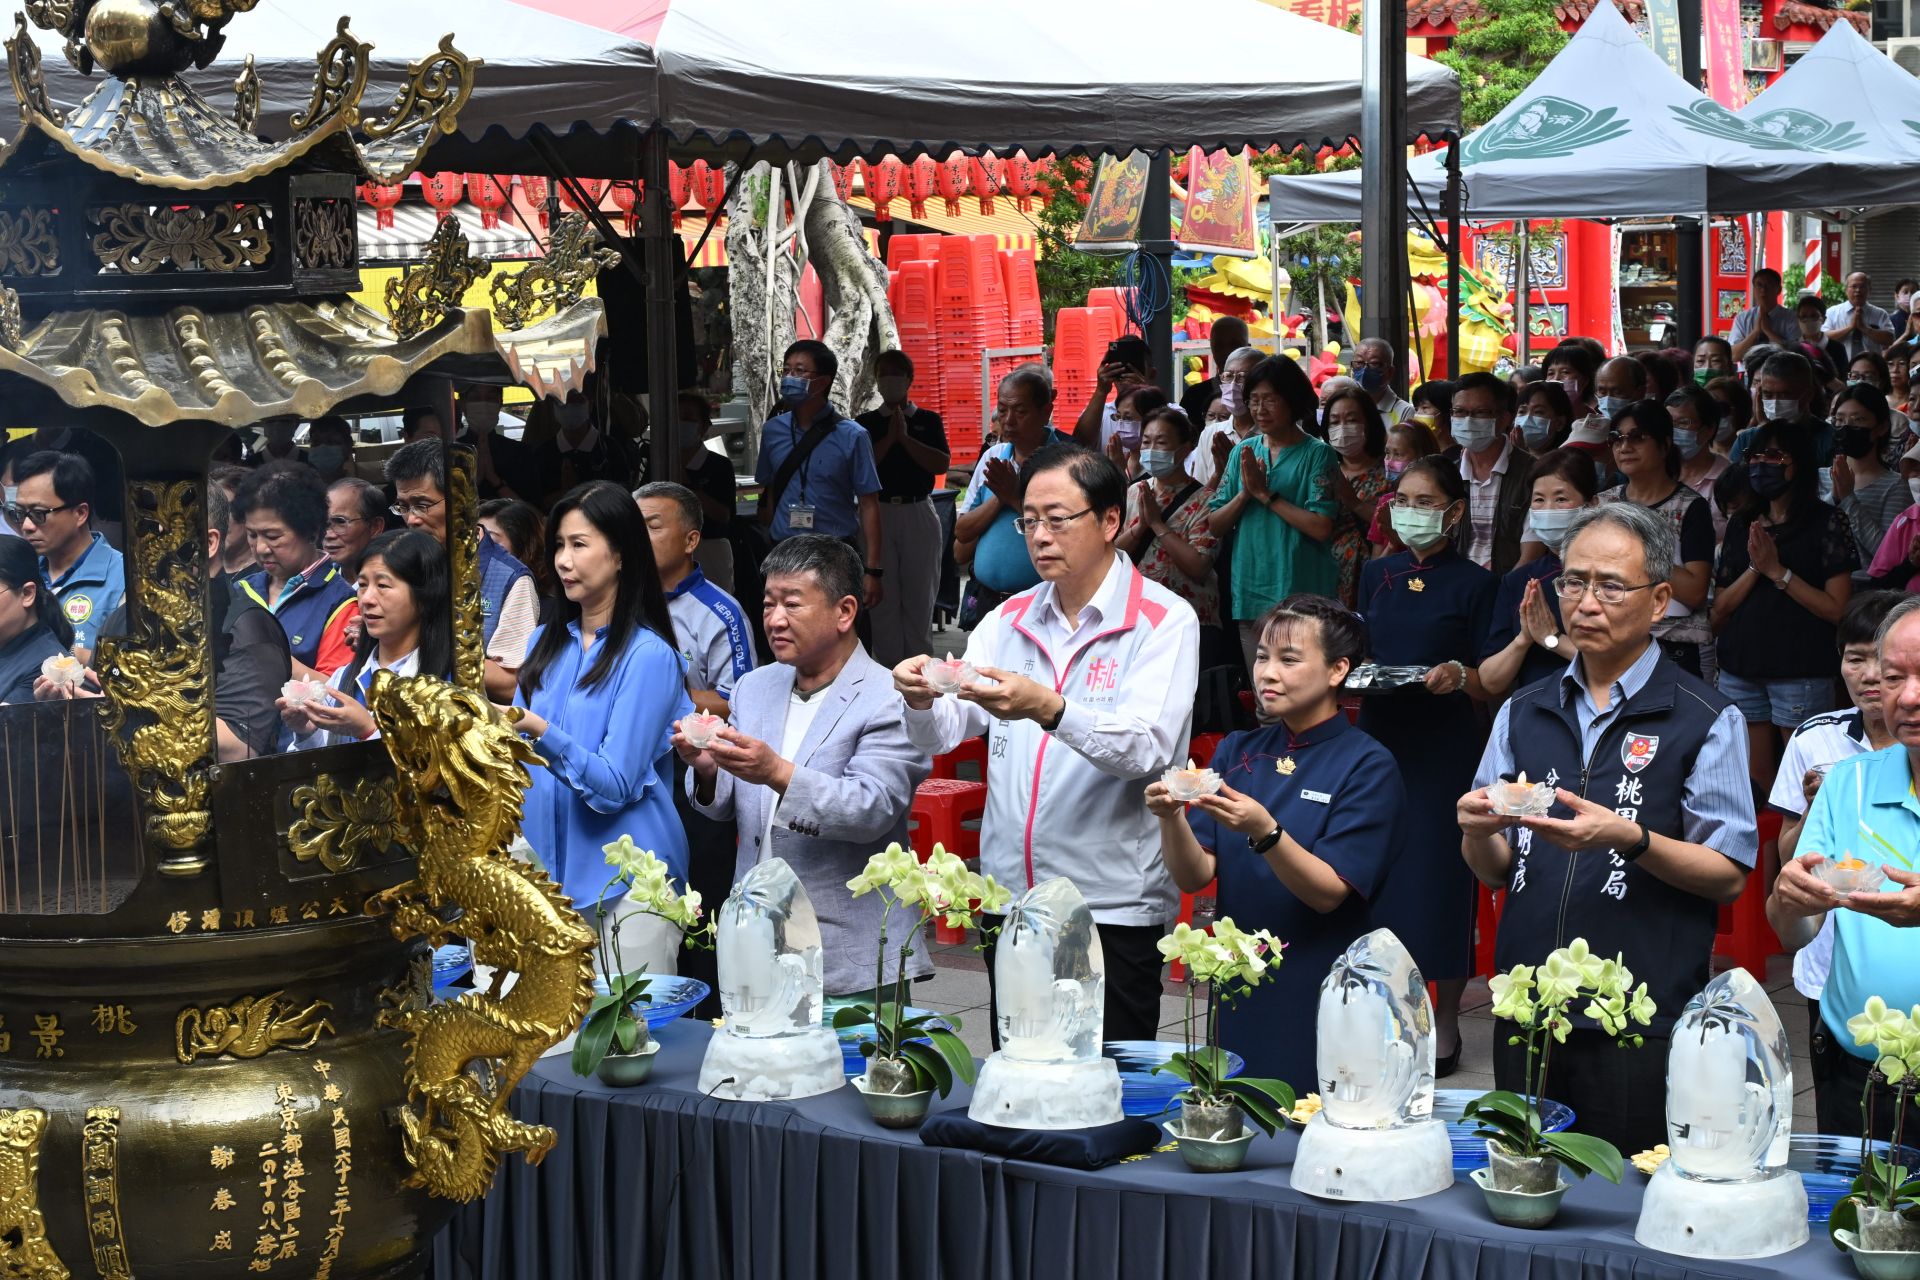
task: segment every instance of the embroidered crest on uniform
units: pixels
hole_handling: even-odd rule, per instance
[[[64,611],[69,622],[76,625],[81,624],[89,620],[93,612],[93,602],[88,595],[76,593],[68,597],[63,606]]]
[[[1280,758],[1276,763],[1276,772],[1282,775],[1289,776],[1295,772],[1297,765],[1292,756]]]
[[[1424,592],[1426,585],[1423,578],[1416,577],[1409,580],[1408,586],[1410,591],[1417,593]]]
[[[1637,774],[1650,764],[1655,756],[1659,740],[1658,736],[1630,734],[1623,743],[1621,751],[1622,762],[1628,772]]]

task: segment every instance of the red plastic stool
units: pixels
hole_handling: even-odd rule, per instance
[[[987,761],[987,740],[983,735],[963,740],[953,751],[933,757],[931,778],[946,780],[959,779],[958,765],[971,761],[977,766],[980,782],[985,783]]]
[[[979,832],[965,828],[964,822],[983,816],[987,793],[986,783],[946,778],[929,778],[916,790],[909,817],[914,829],[913,846],[923,862],[937,844],[965,860],[979,856]],[[936,941],[942,943],[964,942],[965,932],[936,925]]]
[[[1475,928],[1475,975],[1490,976],[1495,972],[1495,946],[1500,915],[1504,902],[1503,894],[1497,894],[1483,885],[1477,886],[1478,900]]]
[[[1191,927],[1194,919],[1196,898],[1204,896],[1217,898],[1217,880],[1211,881],[1196,894],[1181,894],[1177,923],[1185,923]],[[1176,984],[1186,981],[1185,965],[1181,962],[1176,960],[1169,963],[1169,977]]]
[[[1767,958],[1783,949],[1764,914],[1769,888],[1763,857],[1759,855],[1739,898],[1719,908],[1719,924],[1713,947],[1713,953],[1745,969],[1758,980],[1764,981]],[[1762,854],[1765,846],[1778,840],[1782,821],[1780,813],[1769,811],[1758,816],[1759,840]]]

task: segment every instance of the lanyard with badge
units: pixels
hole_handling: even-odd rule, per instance
[[[799,498],[787,506],[787,521],[790,529],[797,532],[810,531],[814,528],[817,508],[806,501],[806,480],[811,450],[801,453],[803,436],[796,422],[791,425],[795,452],[800,454],[799,474],[797,478],[799,487]]]

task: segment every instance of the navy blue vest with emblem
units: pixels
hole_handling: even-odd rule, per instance
[[[1593,953],[1609,959],[1620,953],[1638,982],[1646,982],[1659,1011],[1646,1034],[1665,1036],[1687,1002],[1707,984],[1718,912],[1716,903],[1676,887],[1606,848],[1570,852],[1517,827],[1510,834],[1515,854],[1496,941],[1496,966],[1503,972],[1518,964],[1538,966],[1551,951],[1583,936]],[[1727,699],[1662,656],[1645,684],[1601,731],[1590,760],[1581,760],[1581,738],[1573,701],[1562,701],[1565,676],[1539,681],[1514,696],[1509,709],[1509,741],[1515,766],[1534,781],[1546,780],[1644,824],[1651,833],[1684,839],[1682,803],[1685,785],[1717,716],[1729,705]],[[1594,1027],[1595,1022],[1571,1010],[1576,1027]],[[1556,805],[1551,817],[1572,817],[1565,805]]]
[[[520,579],[530,576],[530,570],[516,558],[496,545],[491,538],[481,535],[479,565],[483,618],[483,644],[490,643],[498,624],[507,594]]]

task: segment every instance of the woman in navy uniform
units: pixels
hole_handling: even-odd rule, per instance
[[[1393,754],[1406,792],[1407,843],[1395,873],[1373,904],[1373,925],[1390,928],[1410,950],[1424,977],[1436,983],[1436,1076],[1451,1075],[1459,1058],[1458,1007],[1466,982],[1472,975],[1472,931],[1476,900],[1474,879],[1460,855],[1453,814],[1462,784],[1469,784],[1485,738],[1468,692],[1479,693],[1477,676],[1468,663],[1478,663],[1498,583],[1491,573],[1455,550],[1454,537],[1471,517],[1469,496],[1457,465],[1437,456],[1417,461],[1402,475],[1390,511],[1394,531],[1409,550],[1370,561],[1363,569],[1358,603],[1379,664],[1429,667],[1422,686],[1365,697],[1358,725]]]
[[[1338,954],[1369,929],[1368,906],[1400,854],[1404,808],[1398,771],[1385,749],[1352,727],[1336,701],[1340,685],[1365,648],[1359,618],[1331,598],[1296,593],[1271,609],[1261,621],[1252,678],[1266,725],[1221,741],[1211,762],[1224,781],[1219,793],[1183,807],[1159,780],[1146,789],[1147,806],[1160,820],[1163,860],[1182,891],[1195,892],[1217,876],[1219,911],[1245,930],[1268,929],[1285,944],[1284,960],[1246,997],[1223,1013],[1222,1044],[1245,1059],[1248,1076],[1284,1079],[1302,1092],[1317,1086],[1314,1033],[1319,987]]]

